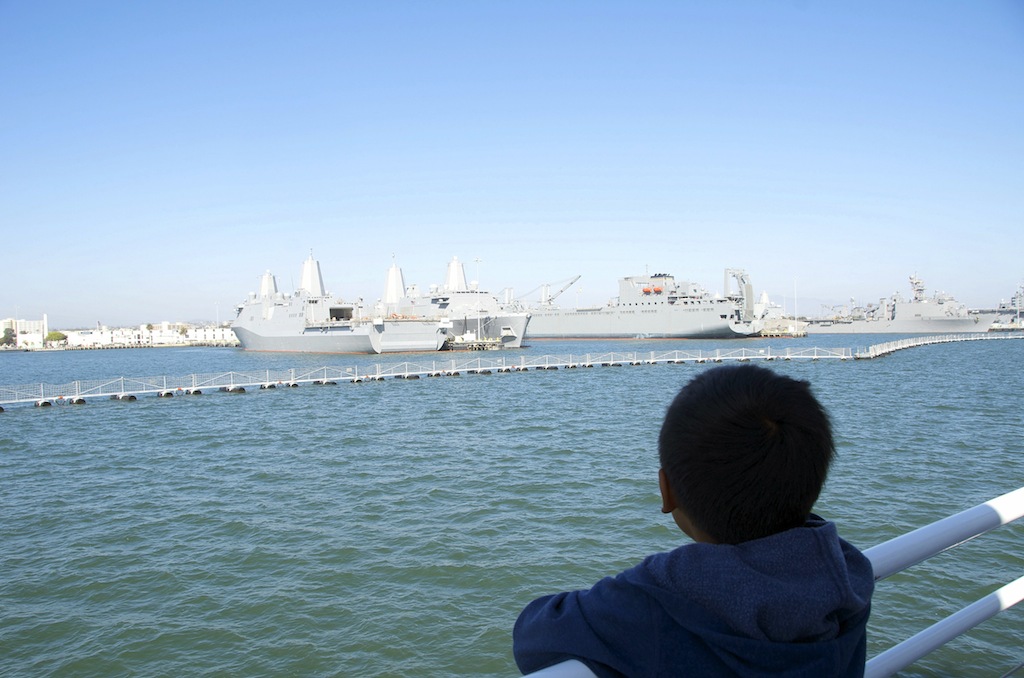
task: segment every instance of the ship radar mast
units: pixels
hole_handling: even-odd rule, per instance
[[[276,280],[270,270],[268,270],[261,276],[259,298],[271,298],[277,296],[278,290]]]
[[[400,300],[406,291],[403,274],[401,268],[397,266],[393,258],[393,262],[387,273],[385,284],[385,291],[383,301],[384,304],[391,305],[398,304]]]
[[[323,281],[319,262],[313,257],[312,250],[308,259],[303,262],[301,277],[300,288],[306,291],[309,296],[314,297],[323,297],[327,296]]]
[[[448,264],[447,272],[443,288],[445,292],[465,291],[467,287],[465,272],[463,264],[459,262],[457,256],[453,256],[452,260]]]
[[[915,275],[910,275],[909,279],[913,293],[913,302],[925,302],[925,287],[923,281]]]

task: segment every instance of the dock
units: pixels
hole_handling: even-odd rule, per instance
[[[455,355],[449,359],[349,367],[324,366],[312,369],[265,370],[150,377],[119,377],[102,380],[82,380],[61,384],[41,384],[0,386],[0,413],[5,405],[30,404],[40,407],[59,405],[82,405],[95,399],[131,401],[143,396],[169,397],[198,395],[211,392],[242,393],[247,391],[297,387],[301,385],[323,386],[395,379],[405,380],[479,374],[506,373],[536,370],[565,370],[604,367],[611,368],[642,365],[766,361],[801,361],[877,359],[908,348],[945,343],[1022,339],[1024,333],[1001,333],[997,334],[967,334],[915,337],[877,344],[864,349],[836,348],[726,348],[687,351],[613,352],[601,354],[518,356],[505,352],[493,357]]]

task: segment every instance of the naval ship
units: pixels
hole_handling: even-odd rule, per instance
[[[869,304],[863,307],[839,308],[830,316],[809,319],[805,328],[807,333],[849,333],[853,334],[866,333],[980,333],[987,332],[1000,315],[994,311],[973,312],[950,295],[937,292],[930,297],[926,296],[926,289],[922,280],[913,274],[909,279],[912,291],[912,298],[907,300],[898,292],[887,298],[881,298],[878,304]]]
[[[529,338],[731,338],[757,336],[762,329],[765,305],[755,301],[752,285],[746,271],[728,268],[725,272],[725,296],[713,295],[696,283],[680,281],[665,273],[624,277],[619,280],[619,295],[603,306],[590,308],[561,308],[553,304],[554,298],[569,286],[564,287],[555,295],[543,297],[539,306],[531,309]],[[730,290],[730,278],[736,281],[738,289]]]
[[[529,313],[502,312],[495,297],[466,285],[464,271],[456,260],[449,267],[449,278],[442,287],[432,287],[429,294],[420,294],[415,286],[405,291],[401,270],[395,265],[388,271],[385,296],[370,308],[360,302],[349,302],[329,294],[324,286],[319,262],[311,255],[303,264],[299,287],[290,295],[279,292],[274,275],[269,270],[262,275],[259,293],[254,292],[239,306],[231,327],[244,350],[319,353],[379,353],[433,351],[451,347],[517,348],[521,345],[529,318]]]
[[[253,293],[237,307],[237,315],[232,324],[232,329],[244,350],[321,353],[364,353],[373,354],[406,351],[438,351],[447,339],[447,327],[437,319],[388,319],[379,314],[368,315],[361,302],[347,302],[331,295],[325,290],[319,263],[312,255],[303,263],[299,287],[290,296],[278,290],[275,278],[269,270],[262,275],[259,293]]]
[[[491,293],[478,289],[478,283],[467,284],[464,265],[454,256],[448,265],[444,282],[439,285],[432,285],[422,292],[416,284],[406,287],[401,269],[395,264],[389,269],[385,285],[385,295],[382,300],[384,316],[388,318],[436,318],[444,320],[449,330],[445,348],[458,348],[463,345],[484,348],[520,348],[531,319],[530,313],[524,310],[507,308]]]

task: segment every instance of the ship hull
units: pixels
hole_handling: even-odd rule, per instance
[[[754,333],[737,326],[730,307],[723,303],[722,308],[693,306],[639,308],[627,307],[612,307],[597,309],[544,309],[532,311],[529,328],[529,338],[557,338],[561,339],[578,338],[696,338],[733,338],[747,336]]]
[[[396,321],[385,321],[375,326],[380,338],[379,353],[435,351],[440,350],[446,338],[444,331],[440,329],[437,321],[421,320],[400,320]]]
[[[242,349],[250,351],[314,353],[356,353],[367,354],[380,353],[380,338],[373,333],[371,329],[363,327],[351,328],[338,328],[331,331],[301,331],[297,333],[286,333],[274,332],[271,327],[261,331],[235,325],[233,329]]]
[[[470,334],[478,338],[500,338],[500,348],[521,348],[523,340],[526,335],[528,324],[532,321],[529,313],[510,313],[503,315],[479,317],[450,318],[452,326],[451,332],[455,336],[464,336]]]
[[[497,341],[501,348],[520,348],[531,319],[530,312],[502,308],[495,297],[486,292],[474,289],[466,289],[465,278],[459,274],[452,283],[456,289],[440,288],[428,294],[408,294],[397,299],[386,306],[385,310],[400,318],[432,318],[445,325],[449,331],[448,335],[450,339],[471,337],[476,340]],[[399,282],[398,287],[403,289],[403,284]]]
[[[586,339],[609,338],[663,338],[682,339],[735,338],[756,335],[761,329],[762,313],[754,302],[752,286],[746,273],[738,269],[726,269],[726,287],[731,276],[738,282],[739,290],[735,293],[727,291],[725,296],[714,296],[699,284],[675,279],[672,275],[661,273],[650,275],[624,277],[619,280],[619,295],[602,307],[568,309],[551,305],[551,301],[567,287],[550,297],[544,296],[541,307],[532,309],[528,337],[533,338]]]

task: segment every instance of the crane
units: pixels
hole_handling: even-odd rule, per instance
[[[563,293],[576,282],[580,279],[581,275],[576,275],[568,280],[562,287],[552,294],[549,289],[553,285],[563,281],[557,281],[554,283],[545,283],[531,290],[518,299],[522,299],[529,296],[538,290],[541,290],[541,296],[540,303],[543,305],[549,305],[553,303],[555,299]]]

